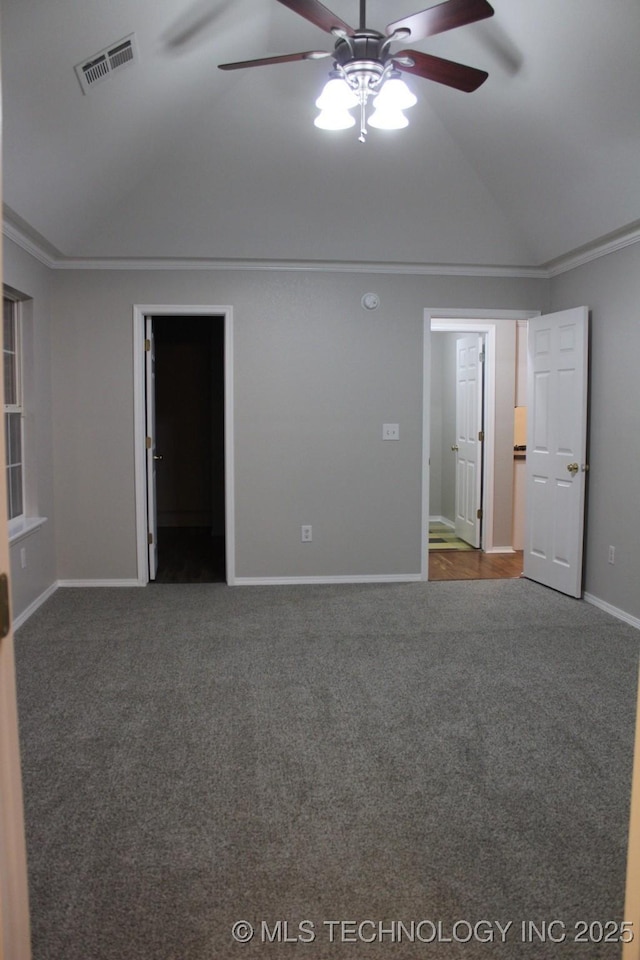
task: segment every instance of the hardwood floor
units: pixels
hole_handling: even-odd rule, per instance
[[[517,551],[512,554],[487,554],[480,550],[464,551],[447,550],[443,551],[431,550],[429,554],[429,580],[435,581],[450,580],[491,579],[508,579],[521,577],[523,568],[523,551]]]

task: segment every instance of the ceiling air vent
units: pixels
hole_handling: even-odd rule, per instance
[[[98,83],[110,78],[112,74],[137,61],[138,55],[135,34],[131,34],[94,55],[89,59],[79,64],[75,68],[83,93],[87,93],[89,89]]]

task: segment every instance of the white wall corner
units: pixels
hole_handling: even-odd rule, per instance
[[[584,592],[583,599],[587,602],[610,614],[618,619],[627,623],[636,629],[640,629],[640,619],[630,614],[587,592]]]
[[[45,603],[58,589],[59,584],[57,581],[53,583],[18,615],[13,622],[13,628],[15,632],[35,613],[37,609]]]

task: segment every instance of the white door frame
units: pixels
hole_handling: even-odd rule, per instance
[[[493,540],[495,432],[496,404],[496,374],[497,320],[513,320],[515,327],[517,320],[526,320],[540,315],[542,310],[492,310],[480,309],[426,308],[424,312],[423,333],[423,445],[422,468],[421,580],[428,580],[429,473],[431,390],[430,337],[432,332],[475,332],[484,333],[487,358],[485,365],[485,441],[483,461],[483,522],[482,547],[485,552],[496,552]]]
[[[134,457],[138,583],[145,586],[149,581],[147,506],[145,394],[145,354],[144,345],[146,316],[215,316],[224,318],[224,376],[225,404],[224,445],[225,467],[225,528],[226,582],[230,585],[235,584],[235,524],[233,371],[233,308],[229,306],[192,304],[135,304],[133,308],[134,411]]]
[[[0,805],[0,957],[6,960],[31,960],[28,880],[17,700],[13,627],[11,620],[11,611],[7,608],[8,632],[0,640],[0,796],[2,801]],[[10,554],[7,528],[5,440],[4,416],[0,425],[0,573],[6,574],[7,606],[10,607]],[[0,288],[3,280],[2,252],[0,249]],[[0,348],[3,333],[0,329]],[[0,388],[3,382],[0,372]]]
[[[158,547],[157,540],[157,504],[156,491],[157,473],[155,395],[155,348],[153,322],[153,315],[145,315],[145,435],[147,492],[148,568],[149,579],[155,580],[157,572]]]

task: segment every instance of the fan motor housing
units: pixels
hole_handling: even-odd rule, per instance
[[[387,39],[381,33],[371,30],[358,31],[352,36],[338,39],[335,48],[335,59],[337,63],[344,67],[355,61],[377,63],[384,65],[386,58],[382,53],[382,47]]]

